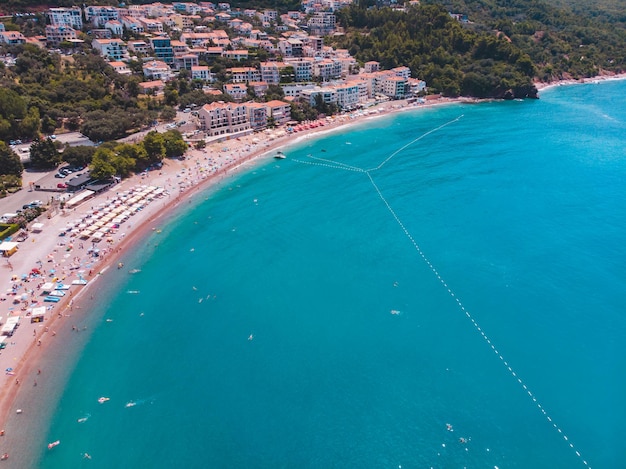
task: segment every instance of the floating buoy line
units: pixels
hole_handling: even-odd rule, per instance
[[[309,160],[291,159],[289,160],[297,163],[347,171],[365,173],[370,183],[388,211],[409,240],[419,256],[431,271],[456,304],[459,309],[471,323],[474,329],[488,345],[508,372],[517,382],[547,421],[559,434],[585,467],[591,468],[590,464],[584,459],[561,427],[557,424],[527,385],[518,375],[469,311],[454,292],[437,269],[426,256],[424,252],[383,194],[371,175],[379,170],[396,156],[425,137],[459,121],[464,115],[460,116],[422,134],[392,153],[377,166],[367,169],[328,159],[318,157],[308,154]]]

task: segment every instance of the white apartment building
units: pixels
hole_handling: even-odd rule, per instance
[[[180,70],[183,69],[191,70],[195,66],[199,66],[199,60],[197,54],[184,54],[182,55],[174,56],[174,64],[176,68]]]
[[[317,101],[318,95],[325,104],[337,104],[337,91],[333,88],[328,88],[314,87],[316,88],[304,90],[301,92],[302,98],[308,102],[311,106],[315,106]]]
[[[143,25],[144,31],[151,33],[161,33],[164,31],[163,24],[159,21],[146,18],[138,18],[137,20]]]
[[[267,113],[268,109],[265,103],[260,103],[250,102],[244,104],[248,112],[248,118],[250,125],[253,130],[259,130],[264,129],[267,125]]]
[[[376,72],[380,70],[380,63],[376,61],[369,61],[364,64],[364,72],[367,73],[371,73]]]
[[[285,124],[291,120],[291,104],[278,100],[273,100],[265,103],[269,110],[269,115],[273,118],[276,125],[281,125]]]
[[[234,100],[239,102],[245,100],[247,96],[247,86],[243,83],[230,83],[224,85],[224,92],[232,97]]]
[[[118,36],[122,36],[124,28],[121,22],[117,20],[112,20],[105,22],[104,27],[104,28],[111,31],[112,35]]]
[[[313,76],[313,65],[315,61],[313,58],[291,58],[285,59],[286,65],[291,65],[294,69],[294,82],[306,82],[311,80]]]
[[[92,47],[100,53],[104,57],[112,61],[119,61],[128,57],[126,45],[121,39],[92,39]]]
[[[359,102],[360,94],[359,85],[352,83],[345,83],[332,86],[336,93],[336,104],[343,110],[350,110],[356,108],[361,103]]]
[[[174,75],[168,64],[162,61],[153,60],[148,62],[144,63],[142,68],[144,76],[149,80],[158,80],[167,81]]]
[[[124,27],[125,28],[136,34],[143,34],[145,31],[143,24],[135,18],[128,16],[121,17],[121,21]]]
[[[298,100],[302,98],[302,92],[305,90],[312,90],[316,88],[316,85],[312,84],[286,84],[281,86],[285,97],[290,97],[294,99],[298,99]]]
[[[230,69],[232,76],[231,80],[235,83],[239,83],[256,82],[261,80],[261,75],[260,71],[252,67],[238,67]]]
[[[399,67],[398,67],[391,69],[391,70],[396,76],[404,78],[408,80],[411,76],[411,72],[409,67],[403,66]]]
[[[262,62],[260,64],[261,80],[265,82],[269,85],[275,85],[279,84],[280,80],[280,70],[286,68],[287,64],[280,62]]]
[[[238,61],[247,60],[249,55],[248,50],[242,49],[240,50],[224,50],[222,54],[223,57],[233,60]]]
[[[62,42],[77,39],[77,35],[76,30],[68,26],[64,26],[46,25],[46,43],[48,47],[54,46],[59,44]]]
[[[58,26],[68,26],[78,30],[81,30],[83,26],[82,11],[79,7],[75,7],[67,8],[59,7],[57,8],[50,8],[47,13],[51,25]]]
[[[120,17],[118,9],[116,8],[105,6],[86,6],[84,12],[85,10],[85,15],[86,21],[92,24],[97,27],[103,27],[106,22],[114,20],[119,20]]]
[[[335,60],[329,59],[322,59],[324,60],[315,61],[313,64],[313,76],[319,77],[325,80],[330,80],[340,78],[342,73],[342,67],[340,62]]]
[[[213,78],[208,66],[203,66],[197,65],[199,66],[192,66],[191,71],[191,78],[201,80],[205,82],[212,82]]]
[[[381,85],[381,93],[393,99],[403,99],[406,97],[408,89],[408,80],[405,78],[397,76],[390,76],[383,79]]]
[[[324,36],[332,34],[336,28],[336,18],[334,14],[329,12],[316,12],[312,16],[307,23],[309,34],[317,36]]]
[[[133,52],[137,54],[141,54],[143,55],[147,54],[150,50],[150,46],[144,41],[140,40],[132,40],[134,41],[129,41],[127,45],[128,50]]]

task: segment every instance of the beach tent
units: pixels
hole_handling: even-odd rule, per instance
[[[55,286],[53,282],[47,282],[43,284],[41,288],[42,292],[49,292],[53,290],[54,290]]]
[[[67,200],[66,207],[68,208],[72,208],[78,205],[86,200],[94,194],[94,191],[89,190],[85,190],[80,193],[68,201]]]
[[[7,322],[2,328],[0,331],[0,334],[6,336],[12,336],[14,332],[17,325],[16,323],[11,323]]]
[[[16,242],[9,242],[5,241],[5,242],[0,243],[0,254],[5,257],[9,257],[15,253],[17,251],[18,247],[18,243]]]
[[[39,307],[33,308],[31,315],[31,323],[34,323],[43,322],[45,313],[46,311],[46,306],[41,306],[43,307]]]

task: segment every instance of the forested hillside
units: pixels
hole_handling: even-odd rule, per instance
[[[537,68],[537,77],[544,82],[566,78],[581,78],[595,76],[605,72],[620,72],[626,69],[626,11],[622,0],[559,0],[553,1],[533,0],[425,0],[423,3],[442,4],[447,11],[466,14],[470,22],[466,27],[476,31],[494,31],[503,35],[515,45],[528,54]]]
[[[404,11],[388,9],[371,9],[362,4],[340,10],[337,14],[338,20],[346,29],[346,35],[336,38],[336,45],[347,49],[361,62],[378,61],[386,69],[403,65],[411,69],[412,75],[426,81],[431,92],[441,92],[448,96],[505,97],[527,97],[537,95],[532,80],[536,71],[529,57],[516,46],[492,33],[471,30],[452,18],[444,8],[434,5],[413,6]]]

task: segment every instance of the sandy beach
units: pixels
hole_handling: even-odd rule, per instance
[[[169,217],[199,193],[233,175],[273,157],[280,148],[369,119],[400,111],[460,102],[441,98],[417,105],[399,101],[384,103],[364,111],[321,120],[291,135],[284,131],[259,133],[218,143],[212,143],[202,150],[188,149],[184,160],[165,160],[162,169],[132,177],[70,210],[44,213],[37,222],[45,224],[41,232],[32,232],[16,253],[3,261],[0,272],[0,284],[4,290],[0,297],[0,315],[3,325],[19,316],[19,325],[11,336],[5,338],[6,348],[0,352],[0,442],[0,454],[9,453],[8,464],[20,461],[19,451],[27,451],[20,442],[36,428],[38,420],[45,420],[46,412],[37,396],[55,383],[61,386],[69,373],[69,363],[49,363],[46,359],[55,350],[63,349],[69,341],[85,341],[89,334],[84,324],[88,318],[95,292],[101,289],[108,276],[127,274],[130,268],[123,265],[124,256],[134,245],[153,233],[158,233]],[[45,307],[44,321],[30,323],[33,313],[42,312]],[[58,302],[49,298],[57,293]],[[55,290],[62,283],[64,290]],[[93,233],[88,238],[85,231]]]

